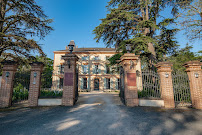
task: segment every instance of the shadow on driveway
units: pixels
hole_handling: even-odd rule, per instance
[[[189,109],[182,110],[178,109],[169,110],[161,108],[139,107],[127,107],[122,104],[119,98],[117,93],[86,93],[80,95],[79,99],[76,105],[72,107],[66,107],[62,106],[54,107],[47,107],[25,108],[18,109],[14,111],[6,111],[0,112],[0,134],[5,135],[11,135],[16,134],[25,135],[29,134],[46,135],[68,134],[73,135],[73,134],[92,135],[106,135],[108,134],[125,135],[129,134],[134,135],[144,135],[152,134],[157,135],[161,134],[164,135],[169,134],[198,135],[202,133],[202,111],[199,110]]]

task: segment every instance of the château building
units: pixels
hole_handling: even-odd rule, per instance
[[[78,90],[81,91],[91,91],[95,90],[99,91],[118,90],[119,90],[120,76],[119,77],[118,67],[112,67],[108,65],[109,63],[108,58],[109,58],[115,54],[116,54],[115,48],[79,48],[76,46],[74,41],[73,40],[69,43],[74,45],[74,48],[73,53],[77,55],[79,59],[77,63],[78,75]],[[52,78],[52,89],[62,89],[63,87],[64,68],[63,63],[64,65],[64,61],[61,57],[70,51],[66,48],[67,49],[63,50],[54,51],[54,64],[53,66],[54,70]],[[139,66],[140,68],[140,62],[138,62]]]

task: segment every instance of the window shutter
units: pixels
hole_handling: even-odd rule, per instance
[[[106,78],[104,78],[104,89],[106,89]]]
[[[98,68],[98,73],[101,74],[101,65],[99,63]]]
[[[111,80],[110,85],[110,89],[114,90],[113,89],[113,81],[110,79]]]
[[[112,67],[110,65],[110,74],[112,74]]]
[[[87,84],[88,82],[87,89],[90,89],[90,78],[88,78],[88,81]]]
[[[81,78],[81,81],[80,88],[83,89],[83,78]]]
[[[61,64],[58,69],[58,72],[60,75],[61,71]]]
[[[105,75],[107,72],[107,65],[105,63]]]
[[[90,65],[88,63],[88,74],[90,74]]]
[[[82,75],[84,72],[84,65],[82,65]]]
[[[118,77],[116,80],[116,88],[118,91]]]
[[[60,80],[60,78],[58,78],[57,83],[57,88],[59,88]]]
[[[95,74],[95,65],[93,65],[93,74]]]

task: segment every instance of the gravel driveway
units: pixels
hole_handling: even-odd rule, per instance
[[[22,108],[17,110],[11,111],[0,111],[0,135],[13,135],[17,134],[22,135],[56,135],[60,134],[69,135],[129,135],[127,134],[136,135],[149,135],[147,134],[156,135],[176,134],[187,135],[197,135],[202,134],[202,111],[191,109],[179,110],[181,109],[169,110],[159,108],[137,107],[126,107],[121,103],[117,93],[102,93],[94,92],[90,93],[85,93],[81,94],[77,103],[74,107],[64,107],[60,106],[56,107],[48,107],[26,108]]]

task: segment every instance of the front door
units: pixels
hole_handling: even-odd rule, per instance
[[[94,90],[99,90],[99,79],[97,78],[95,79],[94,80]]]

